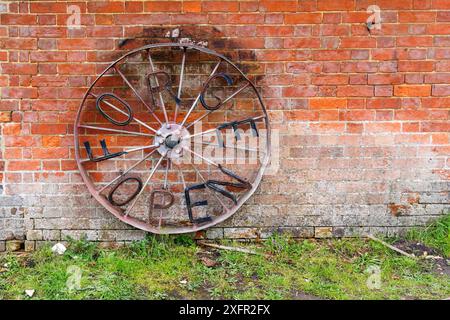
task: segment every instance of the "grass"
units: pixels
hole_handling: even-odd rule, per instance
[[[436,249],[443,253],[446,257],[450,257],[450,213],[442,218],[436,221],[423,229],[412,229],[408,232],[407,237],[408,240],[418,241],[423,243],[428,246]]]
[[[269,259],[263,255],[252,255],[229,251],[209,251],[199,246],[188,236],[168,237],[151,237],[120,249],[100,249],[96,244],[83,241],[71,241],[68,249],[64,255],[56,257],[47,246],[29,255],[5,254],[0,256],[0,299],[31,299],[23,292],[28,289],[36,289],[32,299],[267,299],[292,299],[313,297],[327,299],[441,299],[450,297],[449,277],[436,272],[432,262],[428,260],[414,260],[396,253],[378,243],[362,239],[304,240],[297,241],[281,236],[275,236],[265,242],[248,244],[229,242],[225,244],[249,247],[263,254],[270,254]],[[423,242],[448,256],[449,236],[449,215],[423,231],[413,230],[408,235],[408,239]],[[67,279],[73,280],[76,269],[82,270],[79,289],[68,290]],[[209,268],[204,262],[205,258],[217,264]],[[376,278],[379,269],[380,281]]]

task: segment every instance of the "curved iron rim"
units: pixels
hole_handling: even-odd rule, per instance
[[[150,44],[133,50],[123,55],[108,66],[94,81],[87,90],[79,107],[74,125],[75,158],[83,181],[86,185],[91,195],[106,209],[121,221],[134,227],[142,230],[156,234],[178,234],[195,232],[209,228],[222,222],[229,218],[251,197],[258,187],[261,181],[265,170],[269,162],[271,147],[269,118],[261,96],[253,82],[231,61],[224,56],[210,49],[190,44],[170,43],[159,43],[157,44]],[[200,225],[194,224],[190,226],[170,227],[157,228],[150,225],[144,221],[130,216],[126,216],[115,207],[111,205],[106,198],[97,193],[95,186],[81,163],[79,144],[78,126],[80,125],[81,114],[86,100],[92,89],[101,77],[120,61],[140,51],[163,47],[176,47],[196,50],[204,53],[213,55],[228,63],[245,79],[246,79],[256,94],[265,117],[266,132],[267,140],[265,154],[257,175],[254,180],[252,189],[248,190],[230,210],[225,211],[222,215],[215,217],[209,222]]]

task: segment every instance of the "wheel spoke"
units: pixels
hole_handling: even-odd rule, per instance
[[[183,147],[183,149],[187,151],[200,158],[206,162],[214,166],[219,167],[219,164],[216,163],[212,160],[208,158],[204,157],[201,155],[197,153],[191,149],[186,147]]]
[[[249,86],[250,85],[247,81],[247,83],[235,91],[222,102],[222,105],[224,105],[233,98]],[[186,128],[187,129],[194,125],[216,110],[209,110],[203,115],[199,118],[197,119],[193,122],[189,124]]]
[[[159,95],[161,107],[163,111],[164,116],[166,123],[166,125],[169,125],[169,122],[165,105],[161,92],[159,92]],[[155,70],[152,58],[149,49],[148,54],[148,59],[150,64],[151,72],[154,72]],[[155,82],[158,87],[159,87],[159,82],[157,77],[155,75]]]
[[[115,129],[103,127],[90,126],[86,125],[78,125],[79,128],[82,128],[96,130],[112,132],[127,134],[131,135],[140,136],[155,137],[153,136],[155,135],[138,132],[137,132],[122,130]]]
[[[183,83],[184,74],[186,55],[186,47],[183,47],[183,54],[181,66],[180,78],[179,83],[177,95],[178,100],[176,104],[174,116],[174,120],[172,121],[176,122],[177,120],[178,110],[179,106],[179,102],[181,98],[182,87]]]
[[[197,133],[187,136],[182,139],[186,139],[191,138],[193,137],[207,134],[212,132],[216,132],[214,131],[218,129],[216,128],[211,128],[213,129],[208,129],[208,130]],[[264,115],[254,117],[245,119],[243,120],[248,120],[253,119],[251,120],[256,121],[267,117]]]
[[[248,151],[253,152],[260,152],[265,154],[266,152],[262,150],[258,149],[251,148],[239,147],[235,145],[236,146],[231,146],[224,144],[223,143],[223,147],[231,149],[235,149]],[[220,146],[213,143],[211,143],[201,142],[200,144],[208,146],[220,147]]]
[[[133,116],[133,120],[144,127],[155,133],[158,131],[156,130],[142,121]],[[118,108],[109,102],[107,101],[102,101],[106,104],[118,112],[122,114],[127,115],[124,111],[119,108]],[[96,94],[90,93],[94,98],[97,98]]]
[[[156,148],[160,146],[160,144],[151,144],[153,145],[149,145],[135,148],[123,150],[128,153],[129,153],[138,151],[147,149],[152,148]]]
[[[123,80],[127,85],[133,92],[136,96],[146,107],[150,112],[157,122],[162,125],[162,123],[158,117],[156,115],[153,109],[148,105],[137,91],[129,81],[116,65],[116,66],[114,66],[115,71],[120,75]]]
[[[155,145],[151,145],[140,147],[134,148],[132,149],[124,150],[124,152],[122,155],[131,153],[147,149],[151,148],[155,148],[159,147],[159,144],[153,144]],[[83,159],[79,162],[84,163],[92,161],[91,159]],[[117,157],[111,157],[113,158],[105,159],[106,160],[114,159]]]
[[[183,126],[189,117],[191,113],[194,109],[200,99],[201,95],[201,92],[200,92],[191,106],[188,112],[185,116],[181,124],[181,126]],[[208,79],[216,73],[222,61],[223,60],[220,60],[213,69],[211,73],[208,78]]]
[[[168,157],[167,162],[167,163],[166,167],[164,180],[163,189],[167,189],[168,183],[168,175],[169,169],[171,162],[171,161]]]
[[[144,191],[150,180],[161,163],[164,158],[166,157],[166,153],[162,155],[161,156],[157,163],[150,173],[149,176],[144,184],[142,188],[135,198],[134,198],[132,203],[129,205],[125,211],[125,212],[124,216],[127,217],[132,209],[135,205],[141,195]]]
[[[98,194],[102,193],[102,192],[115,182],[117,181],[124,176],[129,172],[135,168],[140,164],[149,158],[156,150],[157,149],[153,150],[148,154],[146,155],[141,159],[139,160],[134,164],[117,177],[111,181],[106,185],[101,188],[101,189],[97,191]]]

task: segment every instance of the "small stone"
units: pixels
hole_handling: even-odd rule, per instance
[[[6,242],[6,251],[12,252],[17,251],[19,251],[22,247],[23,241],[19,240],[9,240],[7,241]]]
[[[187,280],[182,280],[181,279],[180,284],[184,284],[182,285],[187,284]]]
[[[318,238],[328,238],[332,237],[332,233],[333,229],[332,227],[316,227],[315,230],[315,237]]]
[[[62,243],[58,243],[56,244],[51,248],[52,252],[57,253],[55,254],[63,255],[66,250],[66,248]]]
[[[35,241],[31,241],[27,240],[26,242],[25,240],[25,250],[26,252],[30,252],[35,250]]]
[[[201,260],[203,264],[207,267],[213,267],[217,265],[217,262],[213,260],[206,257],[202,257]]]
[[[25,294],[29,297],[32,298],[35,292],[35,290],[33,289],[28,289],[30,290],[25,290]]]

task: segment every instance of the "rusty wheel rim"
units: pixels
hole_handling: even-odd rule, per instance
[[[226,220],[242,207],[258,187],[270,158],[270,132],[268,115],[261,97],[256,87],[238,67],[226,57],[211,50],[193,45],[176,43],[165,43],[148,45],[129,52],[110,64],[94,81],[88,89],[78,110],[74,126],[75,157],[83,182],[99,204],[121,221],[139,229],[158,234],[173,234],[193,232],[208,228]],[[203,155],[205,148],[210,148],[212,143],[198,142],[195,138],[215,136],[213,142],[219,145],[228,137],[226,130],[230,131],[237,145],[222,144],[222,151],[233,149],[246,155],[257,154],[256,162],[227,164]],[[237,138],[242,139],[241,127],[247,127],[253,138],[258,139],[257,148],[239,147]],[[185,84],[190,76],[189,70],[200,70],[192,75],[199,86]],[[163,68],[180,68],[179,72],[162,74]],[[207,206],[187,206],[200,203],[204,197],[211,201]],[[207,92],[212,88],[224,93],[221,97]],[[199,66],[189,68],[189,58],[196,63],[199,58]],[[175,61],[166,60],[164,52],[179,59]],[[117,196],[123,200],[114,200],[115,191],[125,189]],[[134,74],[133,63],[143,64],[135,68],[142,73]],[[199,132],[194,131],[199,124],[207,127]],[[134,145],[125,146],[123,141],[136,141]],[[231,85],[227,76],[235,80],[236,86]],[[131,181],[135,181],[137,186],[126,185]],[[111,93],[117,97],[107,95],[108,101],[102,95]],[[118,121],[111,121],[113,117],[123,117]],[[191,156],[191,163],[187,163],[187,153]],[[188,188],[203,184],[203,188]],[[201,153],[194,151],[199,144]],[[201,161],[197,168],[195,164],[196,159]],[[122,84],[116,84],[118,78],[122,80]],[[231,90],[231,94],[225,95],[226,90]],[[200,200],[189,199],[191,195]],[[139,69],[146,65],[144,72]],[[203,75],[201,70],[209,70]],[[217,81],[225,84],[211,83]],[[148,86],[143,85],[145,79]]]

